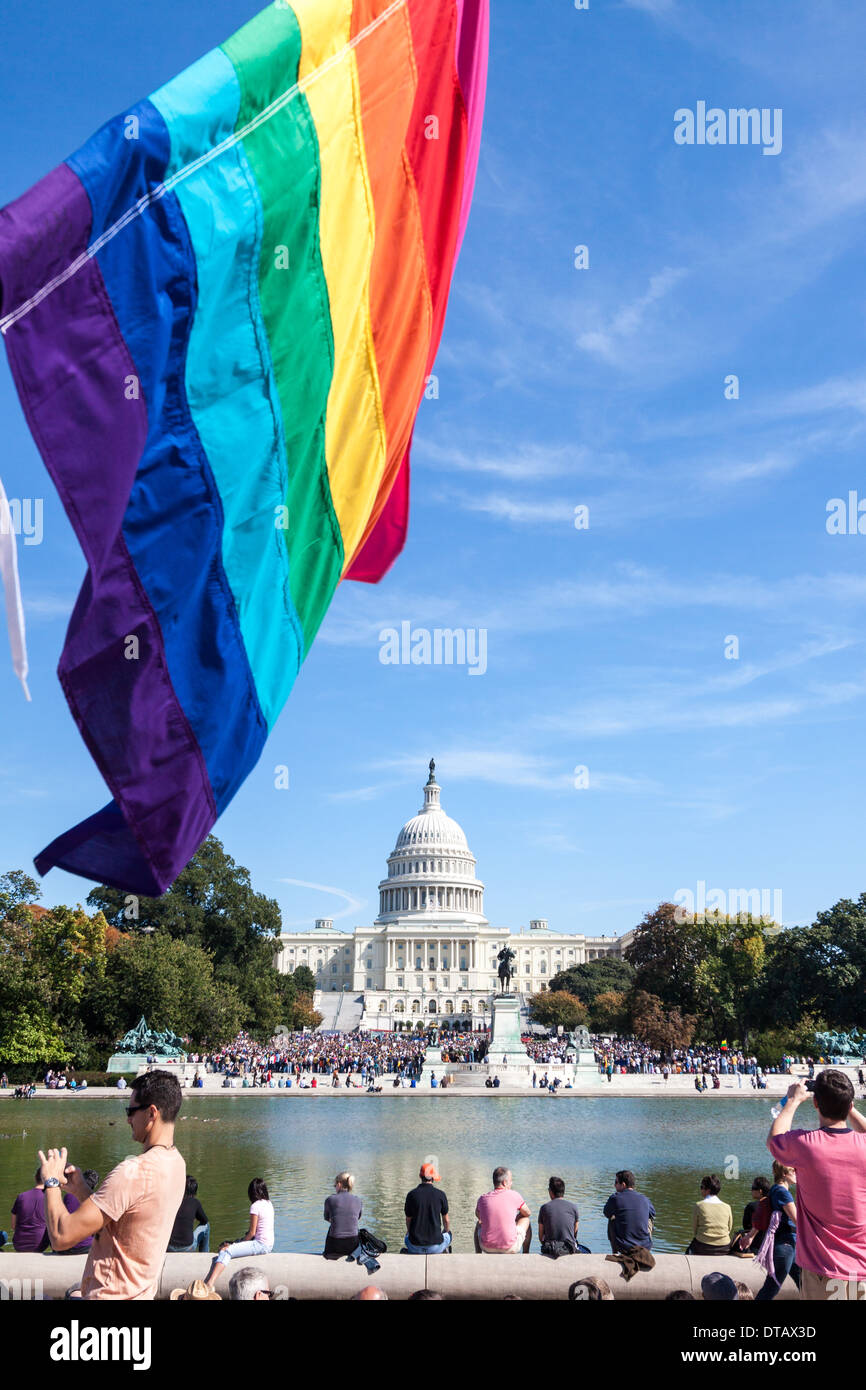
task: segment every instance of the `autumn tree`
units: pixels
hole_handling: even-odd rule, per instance
[[[574,996],[564,991],[543,991],[529,996],[528,1004],[530,1015],[533,1021],[549,1028],[555,1028],[561,1025],[566,1030],[570,1031],[585,1023],[588,1016],[587,1008]]]
[[[622,1034],[630,1030],[626,992],[609,990],[596,995],[589,1012],[590,1024],[593,1031],[597,1033]]]
[[[679,1009],[669,1007],[657,996],[642,990],[636,990],[631,1005],[631,1016],[633,1032],[639,1040],[659,1049],[666,1055],[670,1055],[673,1049],[689,1048],[694,1036],[695,1020],[693,1016],[683,1015]]]

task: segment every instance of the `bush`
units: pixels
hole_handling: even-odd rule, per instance
[[[808,1021],[794,1028],[768,1029],[750,1036],[748,1051],[755,1056],[761,1067],[780,1066],[783,1055],[810,1056],[816,1059],[822,1051],[815,1038],[816,1027]]]

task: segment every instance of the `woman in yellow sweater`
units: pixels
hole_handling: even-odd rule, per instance
[[[686,1252],[690,1254],[716,1256],[727,1252],[731,1246],[733,1218],[731,1206],[720,1200],[721,1180],[714,1174],[701,1179],[701,1199],[694,1206],[694,1237]]]

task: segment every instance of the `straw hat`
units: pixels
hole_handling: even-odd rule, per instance
[[[204,1281],[196,1278],[186,1289],[180,1288],[173,1289],[169,1296],[170,1301],[222,1301],[220,1295],[206,1285]]]

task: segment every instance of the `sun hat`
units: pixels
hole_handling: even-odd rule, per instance
[[[433,1163],[427,1162],[421,1165],[419,1174],[423,1179],[435,1181],[441,1181],[440,1175]]]
[[[176,1288],[171,1291],[169,1297],[170,1301],[222,1301],[221,1296],[214,1290],[210,1288],[200,1279],[195,1279],[186,1289]]]

